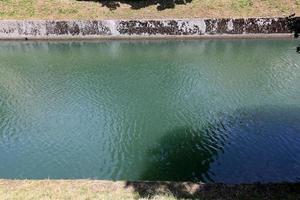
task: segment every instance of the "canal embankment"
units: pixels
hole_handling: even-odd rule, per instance
[[[186,199],[201,199],[205,200],[216,199],[226,199],[230,200],[237,199],[300,199],[300,184],[290,184],[286,183],[280,184],[248,184],[234,185],[212,184],[206,184],[187,182],[136,182],[116,181],[84,180],[0,180],[0,199],[20,199],[24,200],[31,199],[112,199],[157,199],[161,200]]]
[[[259,38],[282,37],[292,37],[288,25],[288,19],[283,17],[273,17],[271,18],[245,18],[201,19],[197,18],[193,19],[174,19],[170,20],[166,19],[136,20],[0,20],[0,39],[75,39],[103,39],[113,38],[117,39],[162,38],[237,38]]]

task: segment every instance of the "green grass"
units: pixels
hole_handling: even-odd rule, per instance
[[[59,8],[58,11],[59,14],[74,14],[78,13],[78,10],[77,9],[69,8],[71,9],[65,8],[66,9],[62,8]]]
[[[212,18],[235,17],[256,17],[279,16],[288,15],[294,12],[300,14],[300,0],[192,0],[192,2],[185,5],[177,5],[172,9],[157,10],[158,6],[157,4],[143,6],[139,9],[132,9],[131,4],[116,2],[120,4],[114,11],[96,1],[62,0],[0,0],[0,19],[129,19],[152,18],[195,18],[199,17]],[[143,0],[137,1],[128,0],[128,2],[143,2]]]
[[[233,2],[234,6],[241,8],[250,8],[254,5],[253,4],[252,0],[238,0]]]

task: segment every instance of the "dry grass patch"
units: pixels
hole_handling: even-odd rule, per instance
[[[290,184],[286,183],[278,184],[263,184],[233,185],[211,184],[200,184],[188,182],[134,182],[116,181],[118,182],[95,180],[0,180],[0,200],[68,200],[66,199],[74,200],[91,200],[95,199],[100,200],[115,200],[122,199],[126,200],[133,199],[173,200],[178,199],[194,199],[211,200],[216,199],[229,200],[252,199],[300,199],[300,183],[296,184]]]
[[[102,181],[91,181],[83,180],[71,181],[47,180],[39,181],[21,180],[19,181],[0,181],[0,199],[3,200],[7,199],[8,200],[30,200],[41,199],[45,200],[60,199],[71,199],[81,200],[91,199],[89,200],[96,199],[110,200],[119,199],[136,199],[138,195],[129,190],[124,190],[123,184],[119,182],[114,183]]]

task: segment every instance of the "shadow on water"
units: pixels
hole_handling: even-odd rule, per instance
[[[130,8],[135,10],[143,8],[154,5],[157,5],[157,10],[162,10],[172,8],[174,8],[176,4],[184,4],[189,3],[193,0],[76,0],[79,1],[92,1],[100,3],[103,6],[101,7],[106,7],[110,9],[111,10],[116,10],[119,6],[120,8],[120,4],[126,4],[131,6],[132,7]]]
[[[284,142],[289,150],[282,150],[285,157],[290,157],[300,152],[298,146],[300,134],[300,108],[291,106],[281,107],[269,106],[247,109],[241,109],[231,114],[222,117],[215,123],[209,123],[198,130],[188,127],[183,127],[172,130],[165,134],[154,148],[149,150],[148,156],[149,162],[145,171],[141,174],[140,179],[150,181],[145,183],[133,181],[128,181],[125,187],[131,187],[142,197],[151,197],[161,194],[170,193],[177,198],[196,198],[210,187],[210,186],[193,184],[196,182],[203,182],[210,183],[215,182],[214,178],[215,174],[211,170],[211,166],[226,150],[227,146],[231,146],[231,143],[240,143],[237,150],[247,152],[247,149],[251,149],[249,152],[260,159],[265,159],[264,156],[271,157],[279,151],[276,149],[263,155],[259,155],[260,151],[265,152],[263,145],[277,146],[282,149],[278,144],[281,142],[278,138],[290,137]],[[252,163],[244,173],[247,174],[251,171],[260,170],[255,168],[256,163]],[[299,163],[287,163],[287,166],[296,165],[300,167]],[[150,182],[159,180],[162,181],[173,181],[171,182]],[[278,162],[284,162],[285,159],[279,158]],[[234,166],[233,169],[229,169],[230,173],[235,171]],[[258,146],[253,150],[251,145]],[[295,176],[300,173],[297,170]],[[249,139],[251,142],[244,142]],[[236,162],[243,162],[243,159]],[[235,139],[239,137],[243,139]],[[249,156],[245,153],[245,157]],[[235,155],[230,155],[229,158]],[[258,161],[254,159],[253,162]]]
[[[151,167],[144,172],[141,176],[141,180],[150,180],[195,181],[204,181],[209,182],[213,181],[209,174],[210,163],[213,162],[219,151],[221,151],[225,141],[225,134],[216,134],[226,130],[225,126],[221,123],[216,125],[209,124],[203,130],[196,130],[186,127],[179,128],[172,130],[166,134],[154,148],[149,151],[149,158],[153,158],[150,162]]]
[[[217,135],[214,133],[226,131],[225,126],[221,123],[216,125],[208,124],[206,128],[202,130],[195,130],[191,128],[185,127],[178,128],[168,132],[153,149],[149,150],[149,158],[154,160],[150,160],[150,166],[141,176],[141,180],[145,180],[150,181],[146,183],[140,182],[127,182],[125,187],[133,187],[135,191],[142,197],[147,198],[151,198],[156,195],[169,193],[178,198],[194,198],[197,192],[193,190],[202,190],[205,186],[201,187],[191,182],[172,182],[175,181],[187,181],[200,182],[204,181],[213,182],[209,173],[210,165],[217,156],[218,152],[222,150],[226,138],[225,134]],[[173,181],[171,182],[155,182],[155,180]],[[192,195],[191,192],[195,192]]]

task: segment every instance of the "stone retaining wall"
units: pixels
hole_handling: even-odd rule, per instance
[[[155,37],[174,36],[237,36],[242,35],[269,34],[288,34],[287,22],[286,18],[242,18],[238,19],[191,19],[169,20],[72,20],[68,21],[38,20],[28,20],[24,21],[20,20],[0,20],[0,39],[11,39],[34,38],[87,38],[112,37],[153,36]]]

